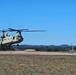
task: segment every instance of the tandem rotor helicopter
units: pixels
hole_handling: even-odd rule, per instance
[[[21,43],[23,40],[23,35],[22,37],[21,32],[45,32],[45,30],[33,30],[25,29],[21,29],[17,30],[12,28],[7,28],[9,29],[0,30],[1,33],[2,31],[2,36],[0,38],[0,45],[5,45],[6,43],[9,47],[13,44],[17,44],[18,47],[20,42]],[[10,34],[9,36],[7,32],[11,32],[15,31],[16,33],[16,34],[12,36]]]

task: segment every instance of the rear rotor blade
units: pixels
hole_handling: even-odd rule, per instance
[[[21,32],[29,29],[21,29],[15,30],[17,29],[8,28],[10,32],[11,31],[21,31]]]
[[[0,30],[0,32],[7,32],[9,30],[5,29],[4,30]]]

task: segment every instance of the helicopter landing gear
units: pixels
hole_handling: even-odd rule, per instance
[[[10,49],[11,45],[11,44],[7,44],[7,45]]]
[[[17,42],[17,46],[19,46],[19,44]]]

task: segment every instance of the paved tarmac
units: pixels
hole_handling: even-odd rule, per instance
[[[0,51],[0,54],[13,54],[26,55],[76,55],[76,53],[74,52],[44,52],[32,51],[33,52],[29,51],[31,52],[25,51]]]

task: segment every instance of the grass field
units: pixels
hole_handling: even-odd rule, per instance
[[[52,56],[54,55],[48,56],[37,56],[33,55],[35,56],[31,55],[30,56],[28,55],[0,55],[0,75],[76,75],[76,56]]]

